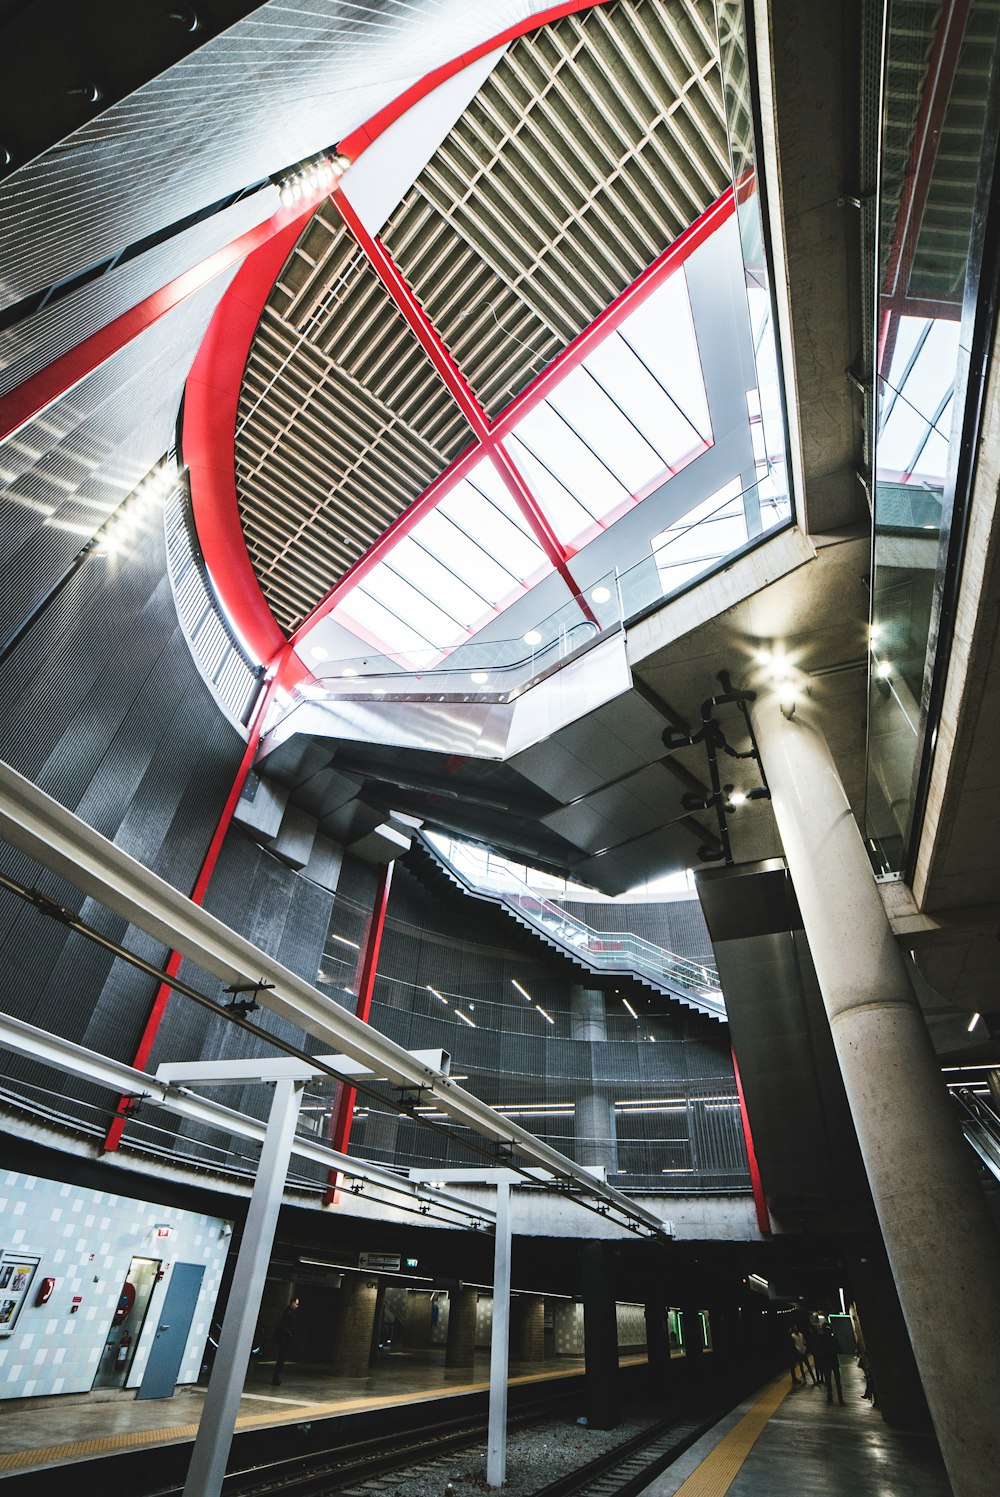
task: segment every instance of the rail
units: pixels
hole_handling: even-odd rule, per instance
[[[951,1087],[951,1091],[959,1110],[963,1133],[981,1161],[996,1179],[1000,1182],[1000,1115],[983,1097],[968,1087]]]
[[[493,897],[595,971],[629,972],[672,990],[677,989],[721,1016],[726,1010],[717,972],[713,968],[688,960],[629,931],[598,931],[554,901],[536,893],[509,863],[469,844],[438,834],[428,834],[422,839],[459,882],[475,892]]]

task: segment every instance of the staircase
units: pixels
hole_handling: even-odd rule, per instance
[[[984,1098],[976,1095],[969,1088],[950,1088],[959,1109],[963,1133],[983,1164],[996,1180],[1000,1182],[1000,1116]]]
[[[440,892],[445,887],[493,906],[541,942],[591,976],[627,978],[718,1021],[727,1020],[724,1001],[716,970],[689,961],[630,932],[597,931],[553,901],[540,897],[510,869],[504,871],[502,881],[491,871],[489,886],[483,886],[449,860],[445,853],[425,836],[416,835],[405,863],[429,887]]]

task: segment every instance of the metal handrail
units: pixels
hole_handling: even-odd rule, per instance
[[[434,855],[443,861],[462,883],[482,893],[488,893],[514,911],[527,917],[543,934],[558,941],[572,953],[585,958],[590,965],[616,971],[626,968],[641,976],[681,988],[723,1012],[724,1002],[716,970],[685,958],[630,932],[598,931],[554,901],[536,893],[507,865],[491,870],[489,855],[484,856],[470,845],[463,849],[470,864],[482,866],[482,878],[474,880],[474,875],[461,867],[433,840]]]

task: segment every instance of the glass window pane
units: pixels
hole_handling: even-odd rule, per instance
[[[519,580],[524,580],[547,568],[548,563],[541,549],[492,503],[469,485],[460,485],[440,503],[442,513],[453,518],[457,524],[490,554],[502,558],[503,562]]]
[[[564,542],[572,541],[594,525],[593,517],[515,436],[505,439],[510,453],[532,491],[538,500],[558,538]]]
[[[445,648],[466,637],[466,632],[459,623],[386,565],[378,565],[367,575],[358,590],[375,599],[439,648]]]
[[[572,371],[548,398],[551,405],[564,414],[576,430],[585,433],[587,440],[610,470],[615,473],[632,495],[664,471],[663,458],[600,386],[584,364]]]
[[[616,332],[586,359],[587,366],[620,407],[626,411],[663,460],[664,466],[675,466],[699,441],[698,434],[623,339]]]
[[[357,586],[334,611],[332,616],[346,628],[356,632],[355,624],[360,626],[363,636],[367,636],[379,646],[411,659],[429,662],[437,652],[433,651],[428,641]]]
[[[518,582],[501,562],[505,562],[505,558],[494,559],[439,508],[426,516],[414,529],[412,535],[429,551],[440,558],[454,571],[465,578],[471,587],[493,605],[498,605],[519,590]]]
[[[629,491],[595,455],[584,441],[559,413],[543,401],[520,422],[516,429],[517,436],[592,517],[599,518],[609,513],[630,497]]]
[[[451,571],[424,548],[412,534],[402,539],[392,550],[389,565],[426,596],[437,600],[462,624],[468,628],[483,622],[492,611],[486,599],[476,592],[455,572]]]
[[[698,436],[710,439],[711,425],[698,346],[684,272],[680,271],[668,278],[618,329],[681,407],[696,430],[684,449],[689,449]]]

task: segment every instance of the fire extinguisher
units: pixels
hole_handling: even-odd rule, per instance
[[[115,1364],[116,1370],[123,1368],[126,1364],[128,1360],[131,1338],[129,1332],[125,1331],[122,1335],[118,1348]]]

